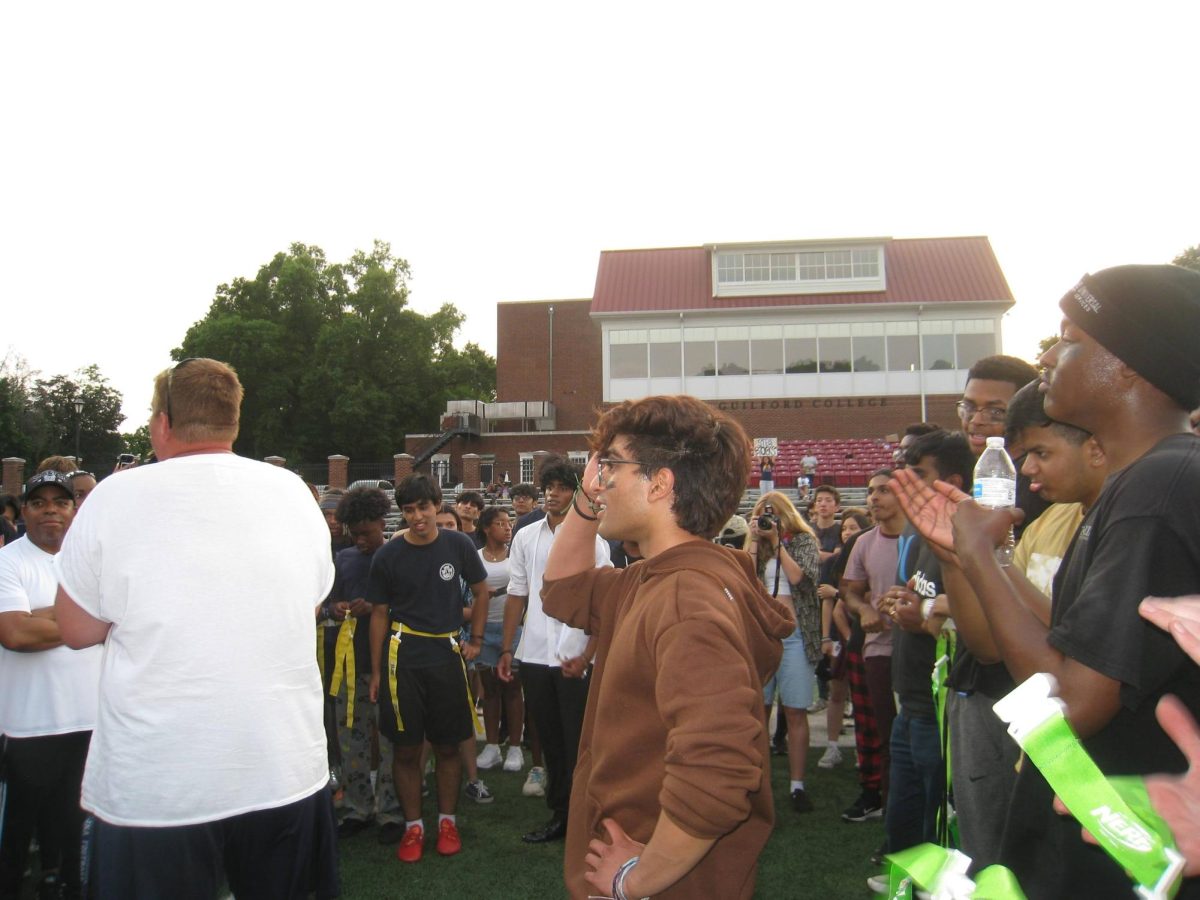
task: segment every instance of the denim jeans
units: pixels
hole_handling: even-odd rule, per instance
[[[885,816],[888,852],[896,852],[924,842],[936,842],[936,824],[939,806],[945,789],[945,776],[937,720],[911,717],[902,708],[894,720],[891,733],[889,793]]]

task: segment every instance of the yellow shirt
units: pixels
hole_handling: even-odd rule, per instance
[[[1048,597],[1052,596],[1052,582],[1060,564],[1083,518],[1083,509],[1080,503],[1054,503],[1034,522],[1025,529],[1014,553],[1014,565],[1024,572],[1029,581]]]

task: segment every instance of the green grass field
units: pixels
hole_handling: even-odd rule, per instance
[[[511,774],[496,770],[482,774],[496,798],[492,804],[480,806],[463,797],[457,813],[464,848],[461,854],[446,859],[438,856],[432,845],[436,816],[432,798],[426,798],[424,809],[428,839],[424,859],[413,866],[397,861],[394,846],[379,846],[374,827],[341,843],[342,897],[351,900],[381,900],[402,897],[473,897],[503,900],[565,896],[561,875],[563,843],[531,847],[520,840],[521,834],[545,822],[549,815],[543,799],[520,795],[525,773]],[[777,809],[775,830],[760,859],[757,898],[861,898],[869,896],[864,880],[876,871],[869,865],[869,857],[884,837],[880,822],[852,826],[841,821],[839,813],[859,795],[851,752],[839,768],[828,772],[815,766],[821,752],[814,747],[805,781],[816,810],[800,816],[791,810],[783,758],[773,757],[773,782]]]

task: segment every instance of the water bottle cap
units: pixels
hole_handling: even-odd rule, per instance
[[[986,445],[988,449],[995,448],[1004,449],[1005,445],[1005,439],[1001,436],[992,436],[986,438]]]

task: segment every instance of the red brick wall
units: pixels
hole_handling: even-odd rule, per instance
[[[594,410],[602,400],[602,336],[600,326],[590,318],[591,299],[501,303],[497,307],[497,400],[502,401],[552,400],[557,408],[557,430],[588,429]],[[553,309],[553,396],[549,397],[550,331],[549,307]]]
[[[569,434],[542,434],[531,432],[521,434],[492,436],[476,439],[457,437],[438,452],[451,455],[451,471],[458,481],[464,477],[463,454],[474,453],[484,456],[495,454],[494,477],[499,482],[507,471],[514,484],[520,481],[520,454],[546,450],[565,454],[571,451],[587,451],[587,433]],[[434,436],[408,436],[406,452],[415,456],[426,446],[434,440]],[[418,470],[427,473],[431,470],[428,462]]]

